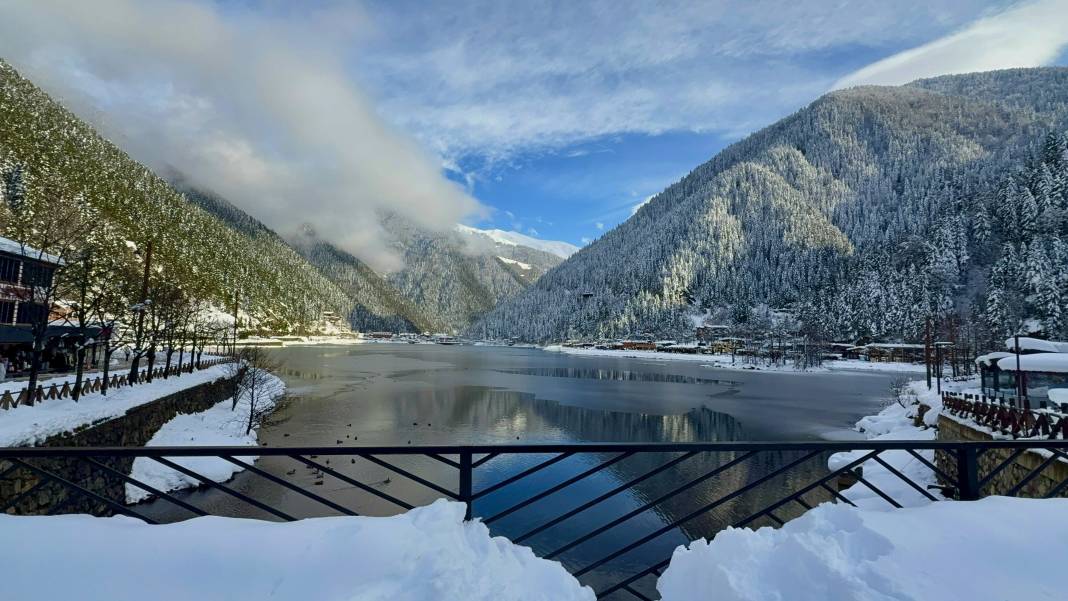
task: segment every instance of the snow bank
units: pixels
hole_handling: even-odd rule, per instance
[[[47,400],[32,406],[21,406],[0,412],[0,446],[32,446],[51,436],[75,430],[80,427],[121,416],[130,409],[176,392],[227,377],[228,366],[224,364],[166,379],[157,378],[151,383],[145,383],[134,386],[110,389],[107,396],[97,393],[84,395],[78,402],[68,399]]]
[[[990,497],[976,502],[940,502],[917,508],[888,511],[858,510],[845,505],[823,504],[779,529],[729,529],[719,533],[711,543],[701,540],[678,548],[657,586],[664,601],[707,600],[712,593],[718,601],[844,600],[871,601],[936,601],[954,599],[1001,601],[1008,599],[1061,600],[1068,585],[1068,572],[1063,569],[1063,559],[1068,556],[1068,499],[1043,500]]]
[[[257,433],[255,428],[246,435],[250,399],[242,398],[233,409],[232,399],[227,399],[200,413],[178,415],[163,425],[145,446],[149,447],[170,446],[257,446]],[[146,457],[138,457],[133,462],[131,477],[165,492],[201,486],[201,481]],[[217,457],[170,457],[169,460],[217,482],[225,482],[244,468]],[[257,408],[271,409],[286,390],[281,379],[271,375],[266,379],[263,391],[258,393]],[[152,494],[139,487],[126,483],[126,502],[133,503],[149,498]],[[248,463],[255,461],[259,456],[243,456],[235,458]]]
[[[20,541],[20,549],[6,560],[3,597],[13,599],[77,599],[119,601],[151,598],[165,600],[237,600],[486,601],[594,601],[593,590],[583,587],[558,563],[537,558],[529,548],[518,546],[501,537],[491,537],[482,522],[463,522],[464,505],[441,500],[394,517],[329,517],[282,523],[204,516],[175,524],[151,526],[126,517],[98,518],[81,515],[38,517],[0,516],[0,540]]]
[[[875,415],[863,417],[855,427],[870,440],[935,440],[936,426],[942,407],[941,398],[934,389],[928,390],[924,381],[913,381],[904,386],[897,400]],[[929,499],[878,462],[871,458],[860,465],[863,478],[893,498],[904,507],[913,507],[930,503]],[[900,450],[881,451],[878,457],[922,487],[938,500],[943,498],[938,489],[926,489],[927,485],[937,485],[937,477],[927,466],[906,451]],[[862,483],[856,483],[841,494],[860,507],[873,508],[885,508],[890,506],[884,499]],[[827,465],[832,470],[840,469],[869,453],[863,449],[833,454]],[[978,383],[974,379],[961,382],[944,383],[943,389],[956,390]],[[913,421],[922,404],[930,408],[924,415],[921,426],[916,426]],[[916,452],[929,462],[934,462],[934,450],[921,450]]]

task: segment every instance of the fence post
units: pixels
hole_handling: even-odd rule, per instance
[[[980,496],[979,491],[978,452],[976,447],[970,445],[958,447],[957,453],[958,500],[978,500]]]
[[[460,454],[459,481],[459,493],[460,501],[466,504],[465,520],[472,520],[472,507],[473,503],[472,494],[473,467],[472,462],[472,454],[470,451],[461,449]]]

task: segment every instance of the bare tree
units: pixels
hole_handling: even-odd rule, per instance
[[[270,386],[275,378],[270,372],[278,368],[278,364],[264,348],[251,346],[241,349],[237,361],[229,365],[229,375],[233,379],[234,391],[231,410],[236,411],[242,398],[248,401],[245,416],[246,434],[263,424],[266,417],[273,408],[274,404],[270,397]]]

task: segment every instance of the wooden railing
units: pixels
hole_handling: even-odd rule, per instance
[[[42,384],[37,387],[35,394],[30,394],[28,388],[24,388],[14,395],[9,389],[0,394],[0,411],[23,406],[30,406],[48,400],[71,398],[74,390],[74,382],[64,381],[61,386],[55,383],[48,385]],[[228,356],[199,361],[200,363],[168,368],[164,367],[153,368],[150,375],[154,379],[175,376],[212,367],[232,361]],[[133,385],[149,382],[149,369],[139,370],[135,381],[131,383],[127,374],[114,374],[108,377],[108,389],[117,389]],[[86,377],[81,384],[81,395],[101,392],[105,381],[101,375],[94,377]]]
[[[1068,439],[1068,414],[1048,409],[1033,410],[1019,407],[1005,399],[999,399],[982,395],[943,393],[943,409],[955,417],[968,418],[980,425],[999,433],[1017,438],[1027,438]]]

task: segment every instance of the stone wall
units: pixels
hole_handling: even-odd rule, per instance
[[[177,415],[200,412],[232,396],[233,382],[224,379],[195,386],[131,409],[122,416],[69,433],[51,437],[38,446],[63,447],[143,447],[163,425]],[[68,487],[48,480],[28,468],[19,468],[0,481],[0,507],[12,504],[5,512],[23,515],[39,515],[49,513],[88,513],[96,515],[113,515],[116,511],[108,504],[73,491]],[[113,500],[125,499],[125,480],[103,468],[93,466],[84,459],[61,458],[26,460],[31,464],[60,476],[71,482]],[[127,476],[132,468],[133,458],[101,458],[94,460]],[[0,459],[0,474],[11,465]]]
[[[1027,451],[1017,457],[1013,463],[1002,470],[980,490],[982,496],[1007,494],[1045,461],[1047,457],[1037,452]],[[1032,498],[1042,498],[1068,478],[1068,463],[1061,461],[1054,461],[1039,474],[1022,487],[1014,496]],[[992,435],[982,430],[970,426],[944,415],[940,415],[938,423],[938,441],[993,441]],[[981,453],[978,458],[978,468],[980,480],[1008,459],[1013,453],[1014,449],[1001,449],[993,448]],[[938,467],[951,477],[956,478],[957,470],[956,455],[950,451],[938,450],[935,455],[935,462]],[[1059,492],[1058,497],[1068,497],[1068,488]]]

